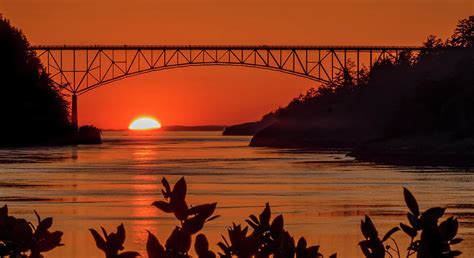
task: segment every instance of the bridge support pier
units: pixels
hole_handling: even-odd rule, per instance
[[[72,95],[71,108],[71,123],[75,131],[78,131],[78,118],[77,101],[77,96],[75,93]]]

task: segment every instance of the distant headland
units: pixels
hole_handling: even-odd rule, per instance
[[[349,64],[347,69],[339,72],[336,80],[322,84],[320,88],[312,88],[283,107],[264,116],[260,121],[227,127],[224,135],[253,134],[250,146],[257,147],[302,148],[314,149],[329,148],[352,148],[351,155],[360,160],[392,164],[453,165],[474,165],[474,16],[459,21],[452,35],[446,41],[431,35],[423,44],[422,50],[416,54],[411,51],[400,52],[396,57],[380,60],[371,69],[356,73]]]

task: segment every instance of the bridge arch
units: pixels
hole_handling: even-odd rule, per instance
[[[293,71],[260,65],[256,65],[241,63],[195,63],[193,64],[181,64],[156,67],[127,74],[120,75],[110,79],[105,80],[97,84],[92,85],[79,90],[79,91],[75,93],[79,96],[97,88],[117,81],[136,76],[149,73],[168,70],[195,67],[209,67],[218,66],[237,67],[241,67],[272,71],[296,76],[307,79],[317,82],[330,82],[330,81],[299,73]]]

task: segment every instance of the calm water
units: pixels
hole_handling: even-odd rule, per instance
[[[336,251],[342,257],[361,257],[357,244],[361,237],[359,230],[360,219],[366,214],[371,215],[375,223],[383,233],[400,221],[406,221],[402,190],[402,186],[408,187],[417,196],[422,209],[436,205],[447,207],[449,213],[458,217],[461,223],[460,234],[466,241],[458,246],[464,253],[463,257],[474,257],[474,171],[455,169],[412,168],[381,166],[356,162],[341,152],[318,152],[314,153],[247,147],[250,137],[223,137],[217,132],[161,132],[151,135],[122,132],[105,132],[103,145],[53,148],[0,149],[0,202],[9,204],[12,214],[33,220],[33,208],[44,216],[54,216],[54,228],[65,232],[63,241],[66,245],[48,253],[45,257],[103,257],[96,248],[87,228],[98,228],[100,224],[111,230],[123,222],[127,231],[126,249],[140,251],[145,256],[146,229],[155,232],[163,243],[175,224],[173,218],[151,206],[152,201],[161,199],[161,179],[164,175],[173,183],[183,175],[188,182],[188,197],[190,205],[218,201],[217,213],[223,216],[205,226],[204,232],[209,236],[213,250],[218,250],[215,245],[232,221],[242,224],[249,214],[259,213],[266,202],[270,202],[274,214],[284,214],[286,229],[298,237],[304,234],[311,244],[321,244],[321,251],[327,255]]]

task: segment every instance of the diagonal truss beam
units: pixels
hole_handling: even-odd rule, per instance
[[[212,46],[196,45],[192,46],[166,45],[125,45],[121,46],[109,45],[40,45],[31,47],[42,61],[47,71],[55,83],[70,93],[80,95],[103,85],[125,78],[154,71],[194,66],[213,66],[217,65],[249,67],[281,72],[305,78],[319,82],[333,82],[337,75],[351,64],[351,68],[355,68],[358,75],[362,67],[370,69],[378,62],[391,58],[395,58],[403,51],[410,51],[418,54],[422,48],[418,47],[383,46],[278,46],[261,45],[257,46]]]

